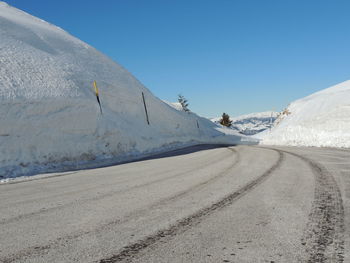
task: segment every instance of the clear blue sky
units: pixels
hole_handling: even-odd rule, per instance
[[[98,49],[126,68],[158,97],[170,101],[176,101],[179,92],[188,98],[191,110],[203,116],[213,117],[226,112],[233,116],[246,113],[275,109],[282,110],[291,101],[350,78],[350,1],[344,0],[145,0],[7,0],[9,4],[14,6],[61,27],[70,33]]]

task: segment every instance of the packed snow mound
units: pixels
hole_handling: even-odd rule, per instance
[[[149,154],[187,145],[202,143],[251,143],[245,138],[233,135],[227,136],[208,120],[195,115],[177,111],[157,98],[128,72],[110,59],[85,43],[73,37],[63,30],[57,27],[1,2],[0,7],[0,163],[0,176],[7,177],[85,167],[122,161]],[[93,80],[97,82],[103,114],[101,114],[92,84]],[[142,94],[143,92],[150,124],[147,123]]]
[[[280,116],[276,121],[276,125],[270,132],[266,132],[262,138],[262,144],[305,146],[334,147],[350,147],[350,80],[339,84],[313,94],[304,98],[291,103],[288,107]]]
[[[278,113],[273,111],[265,111],[267,112],[252,113],[231,118],[229,119],[232,121],[232,125],[230,128],[240,133],[240,134],[249,135],[254,135],[272,127],[272,126],[278,115]],[[216,117],[218,118],[214,118],[210,119],[215,123],[220,124],[221,117]]]
[[[179,111],[183,111],[183,109],[182,105],[178,102],[170,102],[163,100],[164,102],[173,108]]]

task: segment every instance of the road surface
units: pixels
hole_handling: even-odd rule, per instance
[[[143,262],[289,262],[350,262],[350,239],[349,235],[350,217],[350,150],[319,148],[270,147],[242,146],[216,148],[204,146],[197,146],[157,158],[109,167],[65,173],[46,178],[33,177],[30,181],[0,184],[0,262]]]

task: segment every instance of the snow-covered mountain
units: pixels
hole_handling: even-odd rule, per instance
[[[270,128],[273,124],[277,117],[278,113],[276,112],[270,111],[266,111],[268,112],[250,113],[252,114],[243,115],[231,118],[229,119],[232,121],[232,125],[230,128],[242,134],[247,135],[253,135],[261,132],[265,130]],[[221,117],[216,117],[218,118],[214,118],[210,119],[215,123],[219,125]]]
[[[84,165],[100,165],[104,163],[120,161],[181,146],[202,143],[249,143],[246,138],[236,135],[227,136],[221,129],[211,122],[194,114],[189,114],[176,110],[157,98],[125,69],[95,49],[59,28],[8,5],[0,1],[0,176],[9,177],[26,174],[84,167]],[[97,82],[103,114],[101,114],[92,84],[93,80]],[[150,125],[147,124],[142,94],[144,94]]]
[[[350,80],[349,80],[316,93],[291,103],[281,116],[276,121],[276,125],[271,131],[259,136],[263,139],[262,144],[305,146],[338,147],[350,147]]]

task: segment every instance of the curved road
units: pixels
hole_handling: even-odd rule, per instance
[[[35,177],[31,180],[0,185],[0,262],[155,262],[350,262],[350,239],[349,235],[350,217],[350,150],[319,148],[265,147],[244,146],[224,147],[196,146],[151,159],[116,166],[66,173],[43,178]]]

